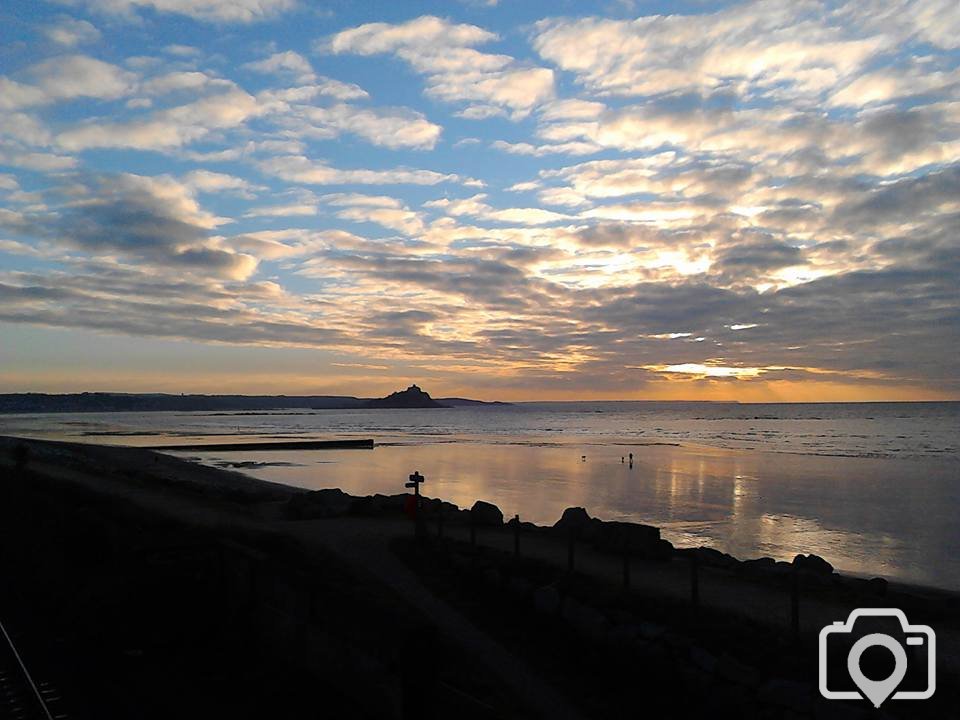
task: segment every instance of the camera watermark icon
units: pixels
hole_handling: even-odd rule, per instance
[[[932,628],[925,625],[910,625],[903,611],[893,608],[866,608],[852,611],[845,622],[839,621],[820,629],[818,650],[819,690],[824,698],[841,700],[867,698],[877,709],[886,699],[903,700],[919,700],[929,698],[934,694],[936,685],[935,664],[936,637]],[[898,620],[908,648],[898,640],[886,633],[869,633],[857,639],[849,650],[846,667],[849,678],[859,690],[831,690],[828,686],[828,642],[832,636],[853,635],[854,625],[859,618],[892,618]],[[861,669],[861,658],[868,649],[877,646],[886,648],[893,657],[893,669],[889,676],[881,680],[874,680],[867,677]],[[908,649],[926,646],[925,658],[926,674],[923,689],[898,690],[909,670]]]

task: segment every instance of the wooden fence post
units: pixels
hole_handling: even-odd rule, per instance
[[[691,601],[694,607],[699,607],[700,602],[699,583],[699,560],[695,551],[691,554],[690,567],[690,575]]]
[[[791,628],[794,638],[797,638],[799,634],[799,574],[797,566],[793,565],[791,573]]]
[[[628,544],[625,536],[622,551],[622,577],[623,589],[626,593],[629,591],[631,582],[630,569],[630,557]]]

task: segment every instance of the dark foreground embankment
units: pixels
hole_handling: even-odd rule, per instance
[[[58,687],[78,718],[303,718],[324,716],[501,718],[634,716],[642,712],[672,718],[725,714],[746,717],[866,717],[866,702],[823,701],[816,693],[816,627],[821,618],[842,619],[851,606],[909,603],[911,619],[935,625],[945,657],[956,652],[956,600],[952,594],[905,591],[839,577],[809,559],[790,572],[775,563],[740,563],[707,551],[697,553],[700,603],[690,598],[690,553],[672,551],[652,529],[594,521],[573,510],[556,529],[505,525],[494,507],[481,505],[474,514],[429,500],[425,537],[415,542],[402,496],[354,498],[338,491],[308,493],[138,449],[0,439],[0,617],[16,626],[31,662]],[[885,704],[886,717],[947,717],[960,707],[954,676],[944,673],[932,701]],[[790,589],[793,578],[800,586],[801,625],[795,635],[789,626]],[[575,536],[575,568],[568,570],[569,538]]]

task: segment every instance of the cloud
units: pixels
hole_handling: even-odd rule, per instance
[[[222,221],[200,207],[188,187],[167,176],[149,177],[129,174],[80,179],[62,190],[67,200],[54,212],[30,213],[12,227],[16,232],[97,255],[117,254],[184,271],[234,279],[247,279],[257,267],[257,258],[220,247],[209,232]]]
[[[538,208],[514,208],[496,209],[483,201],[488,197],[484,194],[478,194],[469,198],[458,200],[441,199],[427,202],[424,206],[436,209],[440,209],[453,216],[471,216],[494,222],[522,225],[538,225],[549,224],[571,219],[571,216],[558,213]]]
[[[361,137],[375,145],[392,148],[434,149],[443,129],[425,118],[424,114],[405,108],[362,108],[345,104],[337,104],[329,107],[310,107],[303,109],[302,114],[305,121],[315,128],[331,130],[335,135],[347,132]]]
[[[71,99],[82,97],[105,99],[115,99],[130,93],[136,80],[135,75],[116,66],[84,55],[65,55],[46,60],[31,67],[27,72],[34,78],[37,85],[48,99]]]
[[[11,110],[41,104],[47,101],[47,96],[40,88],[22,83],[0,76],[0,109]]]
[[[182,15],[203,21],[248,23],[266,19],[295,7],[297,0],[79,0],[92,10],[106,14],[130,18],[137,18],[137,11],[149,10],[158,13],[170,13]]]
[[[763,271],[803,264],[803,254],[800,248],[775,240],[769,239],[737,244],[720,252],[714,260],[714,267],[726,271],[734,271],[738,278],[748,277],[749,271]]]
[[[209,193],[220,193],[225,192],[238,194],[248,198],[253,197],[256,191],[265,189],[262,187],[253,185],[248,180],[228,174],[215,172],[207,170],[195,170],[186,174],[183,178],[183,184],[194,192]]]
[[[0,142],[0,164],[43,172],[55,172],[75,168],[79,162],[74,157],[53,153],[32,151],[21,147],[8,145]]]
[[[187,104],[159,111],[142,118],[120,122],[98,121],[89,121],[59,134],[56,139],[59,146],[70,151],[76,151],[94,148],[129,148],[145,150],[163,150],[187,145],[205,137],[214,130],[235,128],[259,112],[256,99],[238,88],[227,92],[203,98]]]
[[[195,71],[175,71],[151,78],[141,84],[140,89],[149,96],[161,96],[170,93],[185,91],[198,91],[211,86],[218,85],[228,88],[232,83],[211,76],[203,72]]]
[[[421,214],[411,210],[398,198],[380,195],[368,195],[356,193],[335,193],[326,195],[321,198],[326,204],[343,209],[336,210],[336,217],[356,222],[371,222],[396,231],[406,236],[416,236],[422,233],[425,227]]]
[[[468,104],[462,115],[475,118],[487,117],[496,112],[508,111],[515,120],[524,117],[535,107],[554,97],[554,79],[552,70],[543,67],[525,66],[510,56],[479,52],[474,46],[498,40],[497,35],[475,25],[457,24],[432,16],[423,16],[402,24],[370,23],[338,32],[318,44],[318,49],[336,54],[372,55],[389,53],[409,63],[415,71],[426,77],[428,95],[447,102]]]
[[[296,82],[308,84],[314,82],[316,75],[308,60],[296,52],[289,51],[275,53],[262,60],[243,64],[243,68],[260,73],[292,77]]]
[[[95,43],[100,39],[101,33],[94,25],[87,21],[66,16],[62,16],[53,23],[42,28],[44,35],[53,43],[66,47],[74,47],[78,45]]]
[[[830,13],[818,3],[798,3],[787,0],[739,3],[715,12],[689,15],[651,15],[628,21],[595,18],[542,20],[536,24],[532,43],[542,57],[575,74],[585,86],[600,93],[622,95],[654,95],[667,92],[692,91],[711,93],[728,87],[745,94],[770,94],[785,84],[798,93],[819,93],[861,69],[877,52],[890,46],[892,38],[879,35],[863,38],[851,33],[836,13]]]
[[[468,47],[496,40],[496,34],[473,25],[451,23],[443,19],[431,16],[424,16],[401,24],[369,23],[337,33],[327,40],[327,45],[333,53],[347,52],[365,55],[404,51],[410,48],[449,47]]]
[[[420,185],[434,185],[443,182],[461,182],[462,178],[453,174],[446,174],[425,170],[400,167],[384,170],[360,169],[340,169],[319,161],[312,160],[302,155],[277,157],[259,162],[258,167],[264,172],[288,181],[314,185],[358,184],[363,185],[407,184]]]
[[[62,100],[70,100],[83,97],[109,100],[122,97],[132,91],[137,80],[136,75],[116,66],[87,56],[75,54],[57,56],[31,66],[24,73],[33,80],[31,84],[23,83],[0,75],[0,109],[9,110],[43,105]]]
[[[512,154],[540,157],[552,154],[559,154],[582,155],[593,154],[602,150],[601,146],[587,142],[575,142],[535,145],[528,143],[512,143],[501,140],[492,142],[490,147]]]

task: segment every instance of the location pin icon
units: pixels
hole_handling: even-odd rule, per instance
[[[879,633],[865,635],[854,644],[848,656],[847,664],[849,675],[864,696],[877,708],[894,692],[906,674],[907,666],[906,654],[901,644],[888,635]],[[875,681],[866,677],[860,670],[860,659],[864,651],[872,646],[882,646],[890,650],[894,658],[895,664],[893,671],[890,676],[883,680]]]

